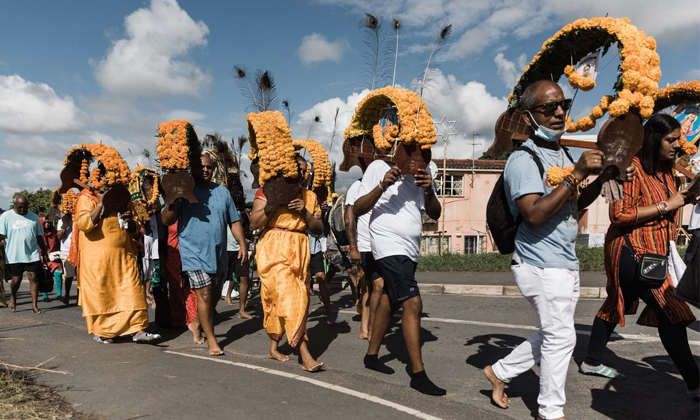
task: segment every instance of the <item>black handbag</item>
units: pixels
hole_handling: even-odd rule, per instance
[[[660,288],[666,281],[668,274],[668,253],[666,256],[652,253],[639,254],[632,244],[627,234],[624,234],[625,242],[637,264],[638,268],[637,279],[652,289]]]
[[[37,274],[37,279],[39,292],[44,293],[49,293],[53,292],[54,288],[54,281],[52,273],[48,266],[43,265]]]

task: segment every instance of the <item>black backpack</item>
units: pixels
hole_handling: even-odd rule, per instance
[[[504,180],[505,171],[499,178],[495,185],[487,205],[487,212],[486,216],[487,224],[493,238],[493,240],[501,254],[509,254],[515,251],[515,238],[519,227],[522,222],[522,218],[519,214],[516,220],[511,213],[505,189]],[[531,155],[539,170],[542,178],[544,175],[544,168],[537,154],[528,147],[520,147],[514,151],[523,151]]]

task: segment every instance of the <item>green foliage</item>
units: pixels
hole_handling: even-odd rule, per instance
[[[33,193],[26,190],[13,193],[13,201],[16,196],[21,195],[27,196],[29,203],[29,210],[40,216],[47,216],[51,207],[51,198],[53,193],[50,189],[41,188]],[[13,208],[14,204],[10,207]]]
[[[479,160],[508,160],[509,156],[510,156],[514,150],[510,149],[505,151],[500,155],[496,157],[493,157],[484,152],[479,158]]]

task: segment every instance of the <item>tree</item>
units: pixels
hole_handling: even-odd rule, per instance
[[[29,201],[29,210],[40,216],[44,216],[48,215],[51,207],[51,198],[53,193],[50,189],[41,188],[34,192],[29,192],[25,190],[13,193],[13,201],[19,195],[25,195]],[[10,207],[13,208],[14,204]]]

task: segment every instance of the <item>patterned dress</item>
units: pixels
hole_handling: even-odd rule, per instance
[[[627,233],[635,250],[641,254],[648,253],[667,255],[669,242],[676,239],[677,226],[676,221],[677,211],[671,211],[662,216],[653,218],[643,222],[637,222],[638,208],[654,205],[667,200],[678,191],[675,185],[672,171],[667,171],[662,174],[650,175],[645,172],[639,160],[636,156],[632,163],[637,169],[633,181],[624,183],[623,199],[610,205],[609,213],[611,224],[606,235],[605,246],[605,266],[608,279],[606,289],[608,295],[597,315],[601,319],[625,326],[625,304],[620,286],[619,271],[619,263],[622,250],[625,245],[623,234]],[[677,297],[669,275],[664,283],[660,288],[652,290],[652,295],[672,324],[692,322],[695,318],[687,304]],[[639,317],[638,325],[657,326],[658,322],[655,314],[647,306]],[[636,314],[638,299],[630,308],[628,314]]]

